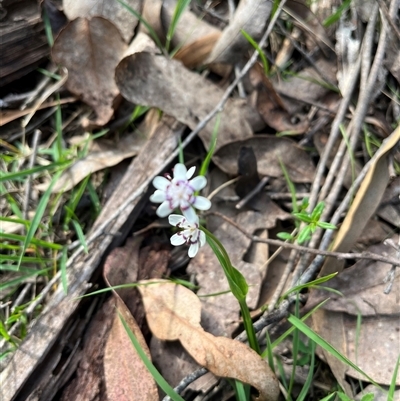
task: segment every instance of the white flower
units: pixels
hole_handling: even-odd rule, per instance
[[[185,243],[190,245],[188,252],[188,256],[192,258],[196,255],[200,247],[202,247],[206,242],[206,237],[204,232],[199,229],[199,220],[196,214],[196,222],[189,222],[184,216],[173,214],[169,215],[169,223],[172,225],[182,229],[182,230],[172,236],[170,240],[172,245],[177,246],[182,245]]]
[[[188,221],[195,222],[197,217],[196,213],[193,207],[202,210],[207,210],[211,207],[211,203],[207,198],[200,196],[196,196],[195,192],[203,189],[207,183],[205,176],[198,176],[190,180],[195,171],[195,167],[190,168],[188,172],[186,168],[183,164],[177,163],[173,169],[174,178],[158,176],[154,178],[153,183],[156,190],[150,198],[151,202],[161,203],[156,212],[159,217],[167,217],[174,209],[179,208]]]

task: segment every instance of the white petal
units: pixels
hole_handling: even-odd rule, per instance
[[[196,243],[190,245],[188,252],[188,256],[191,258],[193,258],[197,253],[199,249],[199,245],[197,241]]]
[[[185,218],[183,217],[185,216],[174,214],[170,214],[168,218],[169,224],[174,225],[172,226],[176,226],[181,223],[182,223]]]
[[[206,210],[210,209],[211,205],[211,201],[206,198],[201,196],[197,196],[193,205],[196,208],[200,210]]]
[[[194,166],[192,167],[188,170],[186,174],[186,178],[189,180],[193,175],[196,169],[196,167]]]
[[[160,190],[165,191],[168,186],[170,185],[170,181],[166,178],[161,176],[156,176],[153,181],[153,185],[156,189]]]
[[[189,208],[182,210],[181,210],[183,214],[190,224],[191,223],[197,223],[198,225],[198,217],[195,211],[192,207],[189,207]]]
[[[200,231],[199,237],[200,247],[201,247],[205,245],[206,241],[206,237],[205,233],[201,230]]]
[[[161,190],[156,190],[150,197],[150,201],[156,203],[161,203],[165,201],[166,199],[165,192]]]
[[[190,180],[190,184],[195,190],[199,190],[203,189],[206,185],[207,183],[207,179],[203,176],[198,176]]]
[[[184,244],[186,242],[182,235],[180,235],[177,233],[178,234],[174,234],[170,239],[171,244],[175,246],[179,246]]]
[[[174,179],[182,180],[186,180],[186,176],[187,170],[184,164],[178,163],[177,163],[174,168],[173,172],[174,176]]]
[[[157,208],[156,213],[160,218],[165,217],[169,215],[173,210],[170,208],[169,203],[168,201],[165,201]]]

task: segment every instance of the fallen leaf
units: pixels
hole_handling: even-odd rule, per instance
[[[181,15],[176,26],[171,39],[171,43],[173,47],[179,47],[186,46],[196,41],[209,35],[216,35],[218,38],[221,34],[221,31],[197,16],[187,8],[186,8]],[[161,22],[165,33],[167,33],[171,24],[178,2],[177,0],[164,0],[162,6],[160,16]]]
[[[107,400],[104,387],[104,373],[103,362],[105,346],[114,319],[115,309],[115,301],[110,297],[103,305],[93,318],[90,323],[89,327],[85,330],[85,334],[83,344],[82,356],[76,370],[75,376],[72,380],[63,390],[60,401],[100,401]]]
[[[116,81],[122,95],[128,100],[134,103],[158,108],[194,129],[205,116],[213,110],[223,96],[224,91],[198,74],[188,70],[179,62],[175,60],[169,60],[164,57],[145,53],[137,53],[123,59],[118,66],[116,72]],[[219,132],[217,148],[236,139],[243,139],[252,135],[252,130],[247,119],[251,120],[256,117],[259,121],[258,113],[240,99],[229,99],[220,115]],[[216,121],[214,117],[199,134],[206,148],[208,148]]]
[[[295,114],[290,113],[283,100],[275,90],[274,86],[267,76],[265,74],[260,64],[256,64],[250,71],[249,75],[252,85],[255,89],[252,96],[255,100],[256,108],[266,123],[277,131],[280,132],[287,132],[291,134],[300,134],[306,132],[308,129],[310,124],[306,116],[300,116],[300,121],[296,123],[292,123],[291,121]],[[299,113],[296,113],[295,117],[299,117]]]
[[[221,36],[212,51],[210,56],[207,61],[209,63],[219,63],[234,64],[242,60],[249,50],[253,50],[252,46],[242,33],[242,29],[256,41],[260,39],[265,30],[266,25],[269,19],[272,8],[272,1],[258,0],[241,0],[232,19],[228,25],[223,31]]]
[[[278,381],[266,362],[254,351],[242,343],[223,337],[216,337],[204,331],[200,325],[201,307],[200,300],[193,292],[182,286],[166,281],[154,280],[142,281],[139,287],[145,307],[147,320],[151,330],[155,336],[162,340],[179,340],[185,348],[198,363],[205,367],[217,376],[233,378],[249,384],[256,388],[259,392],[259,400],[273,401],[278,399],[279,393]]]
[[[115,0],[82,0],[78,1],[74,0],[63,0],[63,8],[64,12],[70,20],[73,20],[79,18],[102,17],[108,20],[116,26],[122,35],[126,43],[129,43],[133,36],[138,22],[136,16],[120,3]],[[142,5],[142,0],[126,0],[123,2],[139,14],[141,13]]]
[[[213,160],[223,171],[231,175],[237,175],[237,162],[240,150],[242,146],[251,146],[255,152],[259,174],[263,176],[279,177],[284,176],[279,161],[280,160],[284,164],[292,181],[298,183],[307,183],[312,181],[314,177],[314,166],[310,155],[301,148],[291,139],[284,137],[278,137],[270,135],[256,135],[254,137],[239,141],[233,141],[220,148],[214,155]]]
[[[154,379],[146,367],[137,353],[121,321],[119,314],[115,313],[114,321],[105,348],[104,361],[105,383],[109,400],[130,401],[152,401],[158,399],[158,391]],[[147,345],[137,324],[127,308],[120,298],[116,298],[117,306],[118,311],[134,334],[149,359],[151,358]]]
[[[392,291],[388,294],[383,293],[386,286],[385,279],[391,266],[379,261],[360,260],[351,267],[343,271],[340,275],[329,281],[329,287],[341,292],[343,297],[330,291],[318,290],[312,291],[308,300],[307,307],[311,308],[323,300],[331,298],[323,307],[323,319],[313,319],[318,333],[330,343],[338,330],[342,334],[340,341],[335,344],[338,350],[346,356],[377,382],[381,384],[390,385],[400,350],[399,346],[400,342],[400,307],[398,296],[400,289],[400,269],[396,270]],[[396,257],[396,250],[381,243],[370,247],[369,251],[378,254],[382,254],[392,257]],[[343,373],[360,380],[366,379],[351,368],[343,365]],[[332,331],[332,317],[335,322],[340,324],[336,331]],[[357,329],[357,319],[361,315],[361,328]],[[399,376],[396,383],[400,384]],[[397,237],[392,240],[397,243]]]
[[[134,156],[139,152],[146,140],[145,136],[137,131],[125,136],[117,143],[113,141],[104,139],[96,141],[93,145],[87,156],[75,162],[72,166],[65,170],[53,188],[51,193],[57,193],[63,191],[68,191],[73,188],[87,176],[92,173],[115,165],[127,158]],[[34,187],[40,191],[45,191],[49,185],[48,181]]]
[[[95,110],[97,117],[93,124],[103,125],[109,121],[113,114],[112,105],[119,92],[114,80],[115,69],[127,47],[118,30],[112,23],[101,17],[93,17],[92,19],[78,18],[70,22],[65,29],[61,31],[54,44],[52,54],[54,61],[67,67],[69,76],[66,85],[69,90],[80,97]]]
[[[332,247],[332,251],[341,252],[346,252],[350,250],[356,242],[364,229],[368,221],[375,212],[380,203],[390,179],[388,165],[390,158],[390,152],[392,148],[396,146],[400,139],[400,125],[388,138],[384,140],[381,146],[377,151],[378,155],[365,177],[344,220],[341,225],[336,236]],[[321,276],[330,274],[334,272],[339,272],[343,270],[344,262],[345,261],[330,257],[326,259],[321,271]]]

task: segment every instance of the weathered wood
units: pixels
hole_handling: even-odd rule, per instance
[[[40,12],[40,8],[37,1],[33,0],[25,0],[19,1],[7,0],[1,2],[0,17],[0,87],[5,85],[25,75],[36,68],[40,63],[44,61],[49,54],[50,49],[48,45]]]
[[[40,385],[41,389],[52,380],[52,374],[40,376],[37,372],[44,360],[50,366],[55,366],[55,360],[59,360],[60,354],[52,353],[53,345],[60,341],[60,337],[69,320],[82,302],[76,299],[86,292],[91,278],[117,233],[121,233],[127,220],[131,223],[137,218],[141,211],[141,198],[137,199],[128,205],[107,228],[107,233],[90,244],[88,256],[84,255],[72,266],[67,275],[69,292],[65,296],[61,283],[27,337],[15,353],[0,375],[0,397],[1,401],[20,400],[26,400]],[[112,215],[118,207],[123,204],[132,192],[143,185],[149,184],[178,144],[181,124],[177,123],[171,117],[164,117],[138,155],[132,162],[114,193],[107,203],[93,228],[92,232]]]

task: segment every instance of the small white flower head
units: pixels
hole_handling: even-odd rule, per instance
[[[179,228],[182,230],[172,236],[170,240],[172,245],[177,246],[181,245],[186,244],[190,245],[188,252],[188,256],[192,258],[196,255],[200,247],[202,247],[206,242],[206,237],[204,232],[199,229],[199,221],[196,215],[196,222],[191,222],[187,220],[184,216],[173,214],[171,214],[168,219],[170,224]]]
[[[196,196],[195,192],[203,189],[207,183],[205,176],[198,176],[191,179],[195,171],[195,167],[190,168],[188,172],[184,164],[179,163],[175,165],[173,172],[173,178],[158,176],[154,178],[153,183],[156,190],[150,198],[151,202],[161,203],[156,212],[159,217],[167,217],[174,209],[179,208],[188,221],[195,222],[197,217],[194,207],[200,210],[207,210],[211,207],[211,203],[207,198],[200,196]]]

